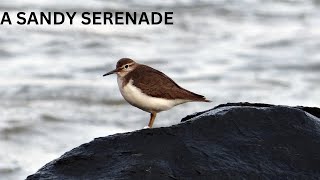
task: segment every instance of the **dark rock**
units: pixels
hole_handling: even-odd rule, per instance
[[[106,137],[98,138],[91,142],[82,145],[72,150],[41,168],[37,173],[28,177],[27,180],[46,179],[159,179],[271,179],[320,179],[320,118],[319,108],[277,106],[265,104],[233,103],[230,104],[220,105],[210,110],[194,114],[183,119],[184,122],[171,127],[148,129],[122,134],[118,134]]]

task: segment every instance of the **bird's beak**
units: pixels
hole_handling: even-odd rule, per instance
[[[117,68],[113,70],[103,75],[103,76],[107,76],[115,73],[120,71],[122,69],[119,68]]]

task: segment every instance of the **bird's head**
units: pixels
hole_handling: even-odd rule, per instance
[[[136,62],[129,58],[123,58],[121,59],[117,62],[116,69],[113,70],[103,75],[104,76],[110,75],[116,73],[118,76],[123,77],[130,72],[136,68],[137,64]]]

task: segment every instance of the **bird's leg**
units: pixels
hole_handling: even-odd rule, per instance
[[[156,117],[156,113],[152,112],[150,115],[150,120],[148,126],[150,128],[152,128],[154,121]]]

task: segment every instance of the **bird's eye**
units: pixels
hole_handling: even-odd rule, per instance
[[[126,70],[129,66],[130,65],[125,65],[124,67]]]

